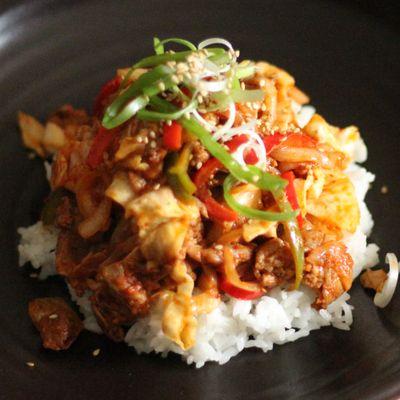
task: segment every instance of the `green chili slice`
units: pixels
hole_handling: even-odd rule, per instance
[[[302,280],[303,276],[304,264],[304,250],[302,237],[298,223],[296,217],[291,220],[283,222],[286,238],[289,244],[294,261],[295,265],[295,271],[296,275],[295,280],[293,287],[294,289],[298,289]],[[282,212],[289,212],[293,210],[283,190],[276,192],[272,192],[273,195],[279,207]]]
[[[255,219],[271,221],[287,221],[296,217],[298,213],[298,211],[273,212],[260,210],[245,206],[236,201],[234,197],[231,193],[232,187],[238,182],[232,175],[228,175],[223,184],[224,193],[224,197],[227,203],[233,210],[246,217]]]
[[[192,110],[196,108],[197,104],[196,100],[191,102],[184,108],[178,110],[173,112],[161,112],[145,110],[140,110],[137,114],[137,118],[144,120],[157,121],[176,120],[180,118]]]
[[[193,51],[197,51],[197,49],[195,45],[189,41],[179,38],[168,38],[163,40],[159,40],[156,36],[153,40],[154,48],[156,54],[158,55],[163,54],[165,53],[164,49],[164,45],[168,43],[173,43],[180,44],[188,48],[188,49]]]
[[[196,191],[196,186],[191,180],[188,174],[188,168],[190,160],[191,150],[191,144],[187,144],[182,150],[179,154],[174,154],[172,162],[174,163],[167,169],[167,176],[168,182],[173,190],[176,194],[180,198],[185,201],[193,200],[192,194]]]

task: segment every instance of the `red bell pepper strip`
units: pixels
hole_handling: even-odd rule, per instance
[[[316,141],[308,135],[296,133],[294,133],[287,136],[287,137],[281,144],[285,146],[292,147],[301,147],[314,148],[316,145]]]
[[[277,132],[273,134],[265,136],[263,139],[264,144],[268,155],[272,152],[274,148],[278,145],[284,140],[286,136]]]
[[[295,190],[294,183],[295,176],[293,172],[291,171],[287,171],[282,174],[281,177],[289,182],[285,189],[286,195],[293,209],[293,210],[297,210],[300,208],[299,205],[296,192]],[[302,227],[303,223],[303,218],[301,212],[300,212],[297,217],[298,223],[300,228]]]
[[[278,132],[264,137],[263,141],[268,155],[273,151],[275,147],[279,146],[298,147],[306,147],[311,148],[315,147],[316,143],[314,139],[304,134],[296,133],[292,133],[284,135]]]
[[[246,135],[242,134],[243,135],[238,135],[236,136],[231,140],[225,143],[226,147],[227,146],[231,153],[237,150],[238,147],[248,141],[248,137]],[[253,165],[257,163],[258,161],[258,157],[254,150],[252,149],[244,154],[244,161],[248,164]]]
[[[222,274],[219,281],[219,288],[226,293],[231,296],[240,299],[244,300],[248,300],[255,299],[261,297],[264,293],[259,284],[255,282],[250,282],[242,281],[236,269],[232,252],[230,248],[224,246],[224,261],[222,269]]]
[[[163,141],[164,147],[168,150],[175,151],[180,149],[182,145],[182,127],[178,122],[174,121],[172,121],[171,125],[165,124],[164,123],[163,132]]]
[[[211,158],[198,170],[193,179],[193,181],[197,188],[197,195],[204,203],[207,209],[210,218],[215,220],[222,221],[234,221],[238,218],[237,213],[224,205],[219,203],[211,196],[211,192],[208,188],[208,183],[210,179],[218,170],[222,168],[222,165],[217,158]]]
[[[113,130],[108,130],[101,125],[94,139],[88,154],[86,161],[87,165],[91,168],[95,168],[100,165],[103,160],[104,154],[110,147],[115,139],[116,134],[119,130],[119,128],[111,129]]]
[[[218,203],[211,195],[205,198],[204,203],[207,209],[209,217],[214,220],[231,222],[236,221],[238,217],[236,212],[225,206],[219,203]]]
[[[119,88],[122,81],[122,77],[117,76],[112,79],[104,84],[101,88],[100,91],[95,100],[93,108],[94,115],[100,118],[103,116],[104,110],[106,105],[109,98],[112,94],[116,93]]]
[[[206,161],[202,167],[198,170],[194,176],[193,181],[199,190],[206,188],[207,184],[212,176],[220,169],[222,168],[222,165],[218,159],[214,158],[210,158],[210,159]]]

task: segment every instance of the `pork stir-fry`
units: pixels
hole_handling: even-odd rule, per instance
[[[53,350],[63,350],[69,348],[83,329],[83,325],[77,314],[73,311],[63,299],[59,298],[39,298],[29,302],[29,314],[35,326],[39,330],[44,347]]]
[[[21,113],[20,122],[24,143],[41,156],[53,156],[50,194],[43,210],[42,221],[59,229],[56,257],[57,270],[80,297],[89,292],[93,311],[103,332],[115,341],[123,340],[126,328],[148,313],[155,304],[161,304],[164,310],[163,332],[184,349],[194,345],[197,315],[210,311],[227,295],[245,300],[256,299],[278,286],[293,290],[304,284],[315,291],[314,308],[324,308],[351,288],[354,263],[341,239],[356,231],[360,217],[355,191],[344,170],[353,160],[354,145],[361,138],[356,127],[340,129],[330,125],[317,113],[305,121],[300,109],[309,101],[288,73],[268,63],[238,62],[236,52],[218,47],[193,50],[184,55],[158,49],[155,57],[140,61],[132,70],[119,70],[116,76],[102,88],[96,100],[93,115],[66,105],[52,115],[44,126],[32,117]],[[80,321],[60,300],[41,299],[31,302],[30,314],[48,348],[61,349],[69,346],[81,329]]]

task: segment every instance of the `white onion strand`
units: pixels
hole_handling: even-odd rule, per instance
[[[399,264],[395,254],[389,252],[386,256],[386,261],[389,265],[389,272],[386,280],[381,291],[376,293],[374,299],[374,304],[378,307],[383,308],[387,306],[391,300],[394,294],[397,285],[399,273]]]

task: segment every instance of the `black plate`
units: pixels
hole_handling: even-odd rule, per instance
[[[154,33],[163,37],[180,36],[195,40],[216,35],[224,36],[241,49],[243,57],[264,58],[291,71],[300,84],[312,97],[313,103],[328,120],[339,125],[356,123],[361,129],[371,152],[367,167],[377,173],[377,180],[367,199],[377,221],[372,239],[382,247],[382,252],[398,249],[400,213],[398,114],[399,93],[399,34],[381,22],[340,3],[325,1],[189,1],[80,1],[34,1],[2,3],[3,12],[0,16],[0,88],[1,96],[0,121],[0,238],[1,242],[0,309],[0,398],[5,399],[123,399],[127,398],[194,399],[393,399],[400,395],[400,293],[386,310],[377,310],[369,297],[357,284],[351,291],[355,320],[350,333],[327,327],[298,342],[276,347],[273,352],[246,351],[222,367],[210,363],[200,370],[185,365],[176,357],[139,356],[125,345],[116,345],[97,335],[84,333],[69,351],[58,353],[42,350],[40,341],[27,316],[27,302],[36,296],[67,295],[63,283],[55,278],[39,284],[17,267],[17,227],[34,222],[47,189],[41,162],[28,160],[26,151],[22,149],[15,121],[16,110],[20,109],[43,118],[56,107],[68,102],[78,106],[89,107],[99,85],[113,75],[115,67],[127,65],[150,52]],[[379,188],[385,183],[390,193],[382,195]],[[90,352],[101,347],[101,354],[95,359]],[[36,368],[25,366],[26,361],[35,361]]]

